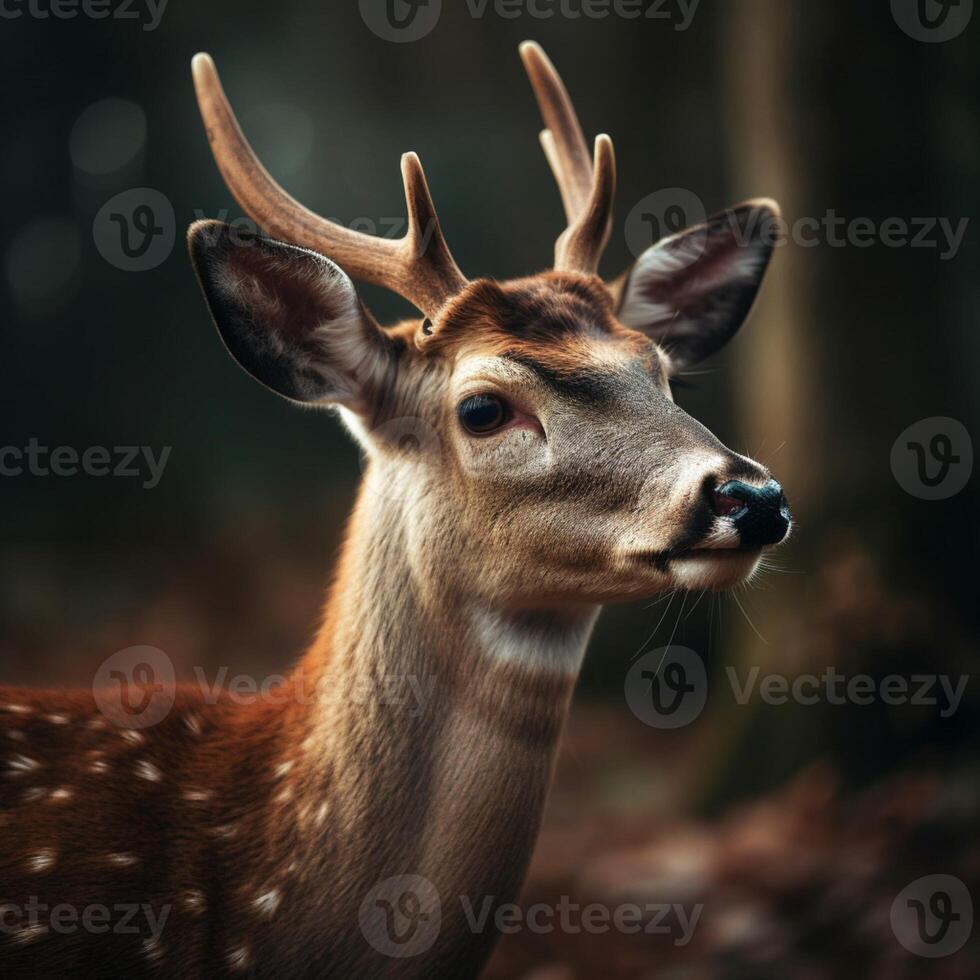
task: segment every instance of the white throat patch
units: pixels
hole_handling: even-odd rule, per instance
[[[495,611],[479,609],[473,613],[473,622],[480,649],[488,658],[502,664],[514,664],[528,669],[557,674],[577,674],[581,666],[589,639],[600,610],[596,607],[587,612],[566,618],[544,614],[536,616],[508,616]]]

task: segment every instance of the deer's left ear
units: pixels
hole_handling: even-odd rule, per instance
[[[749,315],[775,246],[780,242],[779,207],[772,201],[758,199],[715,215],[706,222],[669,237],[648,248],[619,283],[620,295],[618,318],[624,325],[643,331],[667,350],[676,366],[686,368],[704,359],[729,341]]]
[[[318,253],[254,235],[248,235],[218,221],[198,221],[191,227],[188,238],[192,260],[218,331],[229,353],[248,374],[278,394],[290,400],[310,404],[336,404],[367,415],[391,378],[395,360],[395,342],[381,329],[361,303],[351,279],[334,263]]]

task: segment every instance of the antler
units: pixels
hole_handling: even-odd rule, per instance
[[[529,41],[521,45],[520,52],[547,128],[540,135],[542,145],[559,187],[569,225],[556,242],[555,269],[595,274],[610,233],[616,174],[613,144],[608,136],[602,135],[596,138],[594,158],[590,156],[581,125],[563,82],[540,45]]]
[[[320,217],[301,205],[273,180],[250,147],[225,96],[214,62],[209,55],[202,53],[193,57],[192,68],[199,106],[216,163],[229,190],[246,213],[272,236],[324,253],[354,278],[386,287],[414,303],[424,314],[432,316],[468,282],[455,263],[444,238],[419,158],[413,152],[403,155],[401,165],[406,197],[409,227],[405,237],[399,240],[380,238],[351,230]]]

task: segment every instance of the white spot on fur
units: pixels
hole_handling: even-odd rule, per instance
[[[292,761],[285,761],[277,766],[274,771],[275,778],[282,778],[290,772],[294,764]]]
[[[139,731],[132,729],[126,729],[120,732],[120,734],[123,739],[134,745],[142,745],[145,741],[145,736]]]
[[[182,907],[191,913],[198,914],[204,910],[206,906],[206,897],[203,891],[196,889],[190,889],[181,895],[180,900]]]
[[[232,839],[238,834],[238,826],[235,824],[225,824],[212,829],[211,832],[215,837],[222,839]]]
[[[257,897],[253,902],[253,906],[260,914],[271,918],[277,910],[282,900],[282,892],[277,888],[273,888]]]
[[[184,718],[184,724],[191,733],[196,736],[201,734],[203,729],[200,719],[197,715],[192,713],[188,715]]]
[[[109,765],[103,761],[93,761],[89,767],[89,771],[96,774],[103,774],[109,771]]]
[[[158,938],[150,937],[143,942],[142,949],[145,956],[152,962],[157,962],[163,957],[164,949]]]
[[[40,873],[47,871],[54,867],[57,861],[57,853],[52,849],[46,848],[29,855],[25,864],[26,869],[31,872]]]
[[[61,787],[52,791],[49,798],[54,802],[64,802],[70,800],[74,794],[72,789],[65,787]]]
[[[247,969],[251,962],[251,953],[249,947],[243,945],[231,948],[227,955],[227,961],[229,968],[236,971]]]
[[[38,761],[19,753],[8,760],[8,765],[11,770],[10,776],[15,776],[38,770],[41,764]]]
[[[62,714],[49,714],[44,717],[49,723],[60,726],[69,724],[71,720],[69,716]]]
[[[325,801],[323,801],[317,811],[316,818],[316,822],[318,826],[322,826],[326,821],[329,811],[329,804]]]
[[[213,792],[206,790],[187,790],[182,793],[183,800],[184,799],[191,802],[202,802],[210,800],[213,796]]]
[[[96,717],[87,722],[86,727],[91,730],[103,730],[106,726],[106,720],[100,717]]]
[[[19,945],[26,945],[40,938],[49,932],[49,927],[42,923],[36,922],[17,929],[12,936],[12,943]]]
[[[108,855],[107,859],[110,864],[117,867],[131,867],[139,864],[139,858],[135,855],[127,853],[113,853]]]
[[[294,792],[292,787],[287,785],[275,796],[275,801],[281,803],[287,803],[293,798]]]
[[[31,803],[36,802],[43,798],[48,791],[42,787],[33,787],[23,792],[21,799],[21,803]]]
[[[159,768],[147,760],[140,760],[134,768],[135,773],[137,777],[150,782],[158,782],[163,779],[163,774]]]
[[[9,712],[20,715],[29,715],[33,713],[34,708],[20,704],[7,704],[0,707]]]

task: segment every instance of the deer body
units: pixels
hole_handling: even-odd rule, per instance
[[[0,689],[0,741],[7,763],[0,806],[0,874],[9,930],[0,941],[0,963],[33,976],[72,976],[104,958],[125,975],[190,977],[286,975],[292,977],[458,976],[476,972],[496,936],[490,927],[476,936],[467,926],[466,910],[514,900],[533,847],[559,736],[595,610],[503,618],[491,630],[470,618],[463,597],[419,576],[404,562],[406,529],[376,519],[386,502],[365,489],[354,516],[320,634],[284,689],[287,696],[244,706],[228,698],[210,706],[196,689],[183,689],[166,721],[149,729],[118,729],[107,723],[91,696]],[[394,960],[375,951],[360,933],[360,902],[380,880],[403,874],[422,875],[443,897],[440,936],[427,956]],[[21,931],[32,894],[46,907],[138,906],[137,932],[120,935]],[[419,679],[423,702],[387,703],[380,682],[387,678]],[[534,669],[533,658],[545,647],[553,659],[543,675]],[[11,759],[30,760],[25,770],[11,767]],[[520,663],[522,641],[530,663]]]
[[[464,279],[443,240],[417,159],[403,164],[412,231],[403,243],[369,240],[312,216],[273,183],[244,142],[209,60],[195,61],[199,99],[220,168],[244,209],[290,244],[259,238],[240,245],[216,222],[192,227],[191,254],[224,344],[250,375],[291,400],[337,407],[369,460],[318,635],[279,696],[242,706],[226,693],[214,704],[185,688],[163,721],[146,729],[121,727],[104,718],[93,695],[0,689],[0,968],[37,976],[463,977],[477,975],[497,936],[478,911],[515,900],[532,852],[573,687],[600,604],[678,587],[728,588],[754,571],[763,547],[785,537],[789,522],[781,492],[761,466],[731,452],[672,402],[669,377],[728,340],[748,313],[769,255],[750,222],[771,205],[746,205],[656,246],[621,281],[608,287],[595,273],[608,232],[614,173],[611,142],[601,137],[591,162],[565,91],[540,48],[522,50],[548,126],[543,141],[570,216],[551,272],[512,282]],[[388,285],[416,302],[426,319],[382,330],[360,303],[349,275]],[[136,907],[126,930],[59,929],[52,908]],[[392,684],[425,692],[418,701],[384,696]]]

